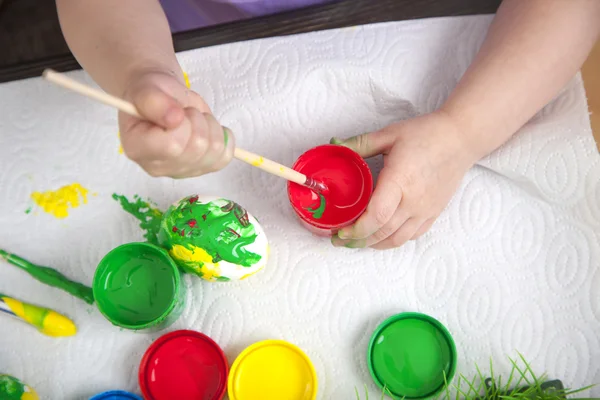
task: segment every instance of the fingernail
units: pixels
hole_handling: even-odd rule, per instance
[[[338,138],[334,137],[330,139],[330,144],[339,145],[341,145],[343,142],[344,141]]]
[[[341,239],[349,239],[350,237],[350,233],[348,231],[344,230],[340,230],[337,234],[337,236]]]

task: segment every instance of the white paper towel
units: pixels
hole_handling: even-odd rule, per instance
[[[460,357],[458,370],[469,375],[493,357],[497,373],[509,372],[507,357],[522,352],[536,370],[563,380],[570,388],[600,382],[600,200],[600,159],[592,138],[582,80],[577,76],[564,92],[506,145],[471,170],[445,212],[426,236],[397,250],[382,252],[331,248],[328,241],[312,237],[297,224],[287,202],[284,181],[235,161],[220,173],[192,180],[152,179],[119,153],[115,111],[36,79],[0,85],[0,246],[61,270],[64,274],[89,284],[100,258],[118,244],[143,239],[137,224],[110,196],[114,192],[153,198],[162,208],[190,193],[218,194],[238,201],[260,219],[272,243],[272,258],[266,270],[242,283],[212,284],[188,277],[189,297],[182,318],[170,329],[193,328],[212,336],[225,350],[231,362],[248,344],[273,337],[298,344],[312,359],[319,375],[319,399],[354,399],[354,388],[367,384],[373,396],[378,393],[368,374],[365,354],[370,334],[384,318],[401,311],[423,311],[441,320],[454,335]],[[195,89],[205,97],[221,121],[235,131],[240,146],[289,165],[305,150],[334,136],[344,137],[379,128],[393,121],[435,109],[445,99],[474,56],[492,19],[488,15],[381,24],[221,46],[182,53],[179,58]],[[114,328],[93,308],[55,289],[44,286],[10,265],[0,262],[0,291],[59,310],[75,319],[80,329],[78,336],[60,340],[47,338],[15,320],[0,319],[0,371],[15,375],[37,389],[43,399],[84,399],[100,391],[118,388],[137,391],[137,368],[143,352],[158,335],[136,334]],[[31,192],[54,189],[77,181],[96,194],[62,221],[40,211],[25,214]],[[70,75],[91,82],[82,72]]]

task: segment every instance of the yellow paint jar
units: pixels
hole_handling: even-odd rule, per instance
[[[228,392],[230,400],[316,400],[318,387],[316,374],[313,364],[305,353],[295,345],[281,340],[268,340],[256,343],[245,349],[233,363],[228,380]]]

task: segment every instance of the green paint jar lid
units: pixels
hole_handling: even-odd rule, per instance
[[[163,329],[172,324],[179,316],[183,308],[185,292],[182,287],[181,274],[177,266],[164,249],[148,243],[129,243],[119,246],[111,251],[102,259],[97,268],[93,282],[93,290],[97,305],[101,313],[113,324],[120,327],[133,330],[150,330],[155,331]]]
[[[455,344],[448,330],[436,319],[421,313],[400,313],[389,318],[378,326],[371,338],[368,349],[367,359],[369,370],[374,381],[380,388],[385,389],[395,398],[414,399],[423,399],[437,395],[444,389],[446,381],[451,382],[456,371],[457,357]]]

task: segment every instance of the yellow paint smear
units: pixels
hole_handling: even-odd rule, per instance
[[[258,160],[252,162],[252,165],[256,167],[257,167],[263,164],[264,163],[264,159],[261,155]]]
[[[119,141],[119,150],[118,148],[119,154],[124,154],[124,150],[121,143],[120,142],[120,132],[117,133],[117,134]]]
[[[61,187],[60,189],[54,191],[40,192],[34,192],[31,197],[35,203],[47,213],[51,214],[60,219],[68,217],[68,208],[76,208],[83,204],[87,204],[87,199],[88,189],[85,188],[78,183],[73,183],[73,184]]]
[[[205,279],[210,281],[214,281],[221,276],[221,271],[218,263],[212,263],[212,256],[203,249],[198,247],[194,247],[191,250],[181,245],[174,245],[172,249],[169,252],[174,259],[182,261],[191,266],[193,265],[194,269]]]
[[[184,78],[185,82],[185,84],[188,89],[191,88],[191,84],[190,83],[188,74],[184,71],[182,71],[183,73]]]
[[[22,394],[21,400],[39,400],[39,399],[38,395],[34,392],[26,392]]]

